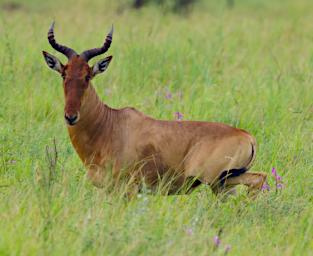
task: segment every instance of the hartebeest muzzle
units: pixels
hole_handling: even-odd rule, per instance
[[[67,124],[73,126],[71,125],[75,125],[79,120],[79,111],[78,113],[73,115],[69,115],[65,113],[65,115],[64,116]]]

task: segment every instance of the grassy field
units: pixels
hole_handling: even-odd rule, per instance
[[[138,11],[130,9],[123,1],[61,1],[19,0],[13,5],[4,0],[0,0],[0,249],[0,255],[245,255],[313,255],[313,23],[313,2],[309,0],[264,1],[252,0],[235,1],[233,9],[228,9],[224,1],[199,1],[188,15],[178,14],[150,5]],[[94,79],[93,84],[101,98],[112,107],[132,106],[158,119],[175,119],[174,112],[182,112],[184,120],[206,120],[224,122],[250,131],[258,140],[257,158],[253,170],[268,172],[271,190],[252,201],[247,197],[244,188],[240,188],[237,196],[221,202],[208,187],[202,187],[189,196],[169,196],[142,194],[128,202],[118,192],[94,188],[85,177],[85,169],[71,146],[63,119],[64,100],[60,77],[46,67],[41,51],[46,50],[66,62],[65,57],[54,51],[47,42],[46,34],[52,19],[56,20],[55,34],[58,41],[72,47],[79,52],[100,45],[113,22],[115,27],[114,41],[109,52],[114,58],[106,73]],[[271,171],[273,166],[282,177],[283,188],[276,191]],[[49,167],[49,156],[53,158],[53,142],[55,138],[58,156],[56,167]],[[217,235],[221,242],[218,246],[213,240]]]

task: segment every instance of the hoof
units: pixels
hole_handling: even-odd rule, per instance
[[[248,195],[253,199],[255,199],[260,192],[265,190],[265,189],[269,188],[267,181],[267,174],[265,173],[257,173],[255,174],[257,177],[252,185],[249,186],[248,191]]]

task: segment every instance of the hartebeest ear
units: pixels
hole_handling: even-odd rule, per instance
[[[92,75],[94,76],[105,71],[109,65],[110,61],[111,63],[112,57],[113,56],[109,56],[97,62],[92,68]]]
[[[62,73],[63,68],[63,64],[54,56],[44,51],[43,50],[43,55],[46,62],[49,67],[54,70],[60,73]]]

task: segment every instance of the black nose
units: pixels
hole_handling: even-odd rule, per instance
[[[69,125],[71,125],[75,124],[76,119],[77,121],[78,115],[70,115],[70,116],[66,114],[65,113],[65,118]]]

